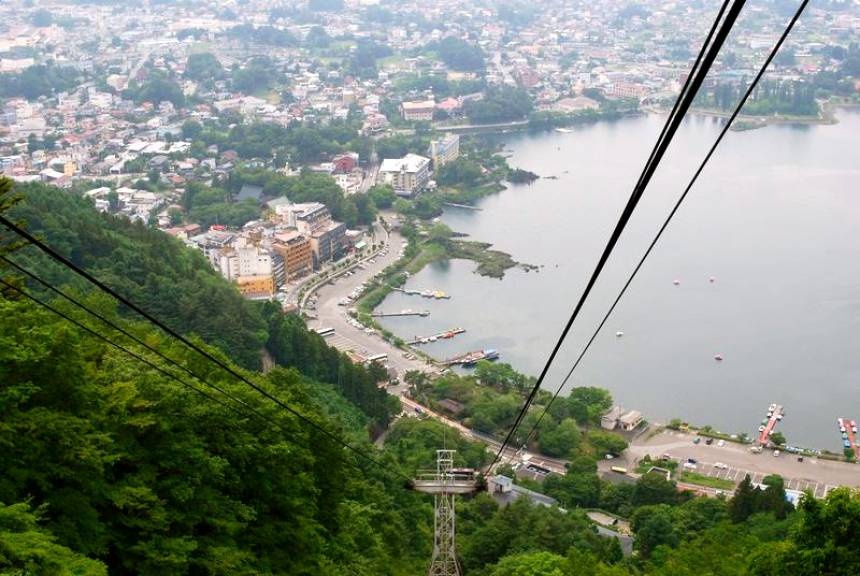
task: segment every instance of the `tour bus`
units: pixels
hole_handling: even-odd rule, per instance
[[[370,363],[377,362],[384,363],[388,358],[388,354],[382,353],[384,354],[379,354],[368,357],[365,362],[369,364]]]
[[[627,469],[623,467],[617,466],[612,466],[610,471],[615,472],[621,474],[627,474]]]
[[[323,327],[315,329],[315,332],[321,336],[326,337],[333,335],[334,335],[335,331],[335,329],[330,327]]]

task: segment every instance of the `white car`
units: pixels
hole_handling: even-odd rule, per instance
[[[714,465],[714,468],[721,469],[721,470],[728,469],[728,465],[724,463],[720,462],[716,462]]]
[[[722,447],[725,446],[725,441],[723,440],[719,440],[717,444],[718,447]]]

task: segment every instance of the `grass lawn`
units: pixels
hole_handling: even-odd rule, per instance
[[[735,489],[735,482],[725,479],[717,478],[703,475],[696,472],[685,471],[680,474],[680,481],[707,487],[730,491]]]
[[[635,471],[641,474],[647,473],[651,467],[657,467],[669,469],[674,472],[678,465],[678,461],[673,460],[654,459],[656,460],[640,460]]]

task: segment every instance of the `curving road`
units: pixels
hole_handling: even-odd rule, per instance
[[[317,299],[314,312],[318,318],[308,323],[311,328],[334,328],[335,334],[327,338],[328,343],[342,351],[353,351],[363,356],[371,356],[384,353],[388,355],[388,365],[401,376],[410,370],[418,370],[426,372],[436,372],[438,368],[419,357],[412,359],[405,357],[408,353],[385,341],[376,333],[369,333],[348,323],[347,307],[337,304],[361,284],[397,260],[399,252],[406,242],[398,232],[392,230],[386,242],[388,253],[373,258],[374,262],[365,262],[366,269],[355,268],[351,276],[341,276],[333,281],[333,284],[325,284],[316,291]]]

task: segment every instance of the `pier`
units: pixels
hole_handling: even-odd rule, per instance
[[[443,205],[453,207],[471,210],[477,211],[481,211],[482,208],[470,205],[450,202],[443,202]]]
[[[372,317],[377,318],[396,317],[417,316],[426,317],[430,315],[430,312],[426,310],[424,311],[403,310],[399,312],[387,313],[383,312],[375,313],[371,314]]]
[[[771,404],[768,410],[767,417],[759,428],[758,444],[763,446],[767,444],[771,435],[775,428],[777,423],[783,418],[784,414],[783,406],[775,404]]]
[[[443,365],[450,366],[454,365],[471,366],[475,365],[479,360],[496,360],[499,356],[498,352],[492,349],[488,349],[486,350],[482,350],[469,352],[446,360],[442,362]]]
[[[398,291],[407,295],[417,295],[425,298],[444,299],[449,299],[452,297],[443,291],[433,290],[418,290],[406,289],[398,287],[392,287],[392,290]]]
[[[423,337],[416,337],[411,341],[405,343],[410,346],[431,343],[441,339],[449,339],[458,334],[464,333],[466,330],[462,328],[453,328],[455,329],[429,336]]]
[[[855,456],[860,455],[860,444],[858,444],[857,429],[856,421],[845,418],[838,418],[837,421],[838,422],[843,443],[843,446],[846,450],[850,448],[854,450]]]

